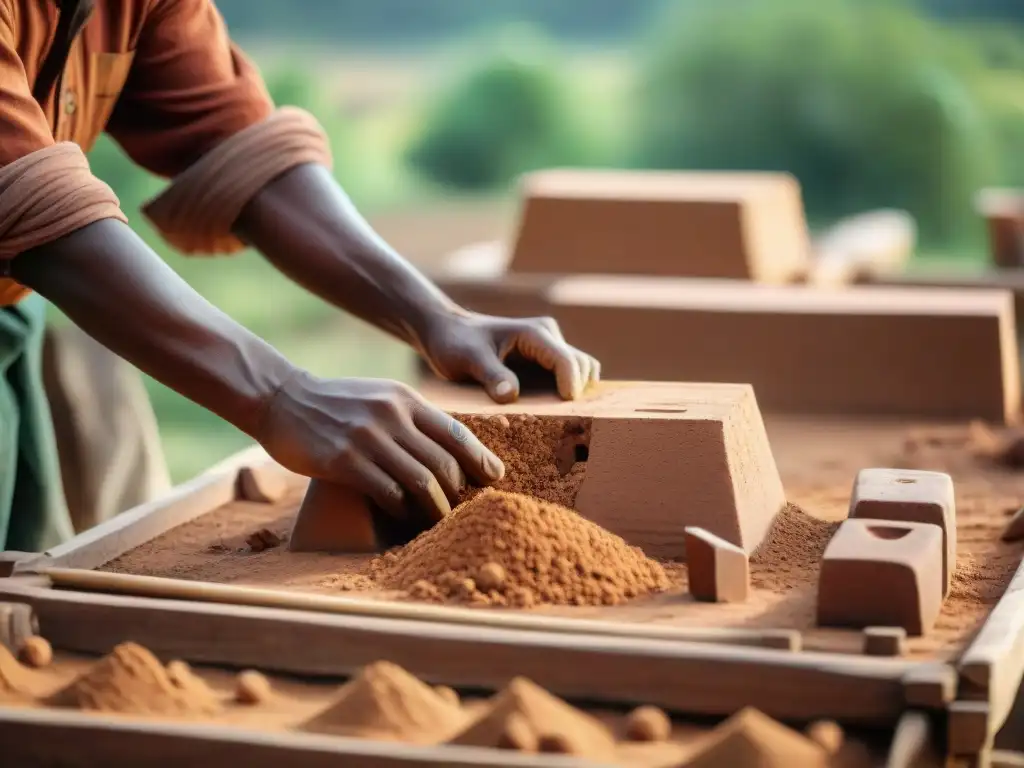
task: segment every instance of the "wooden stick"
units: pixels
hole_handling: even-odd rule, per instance
[[[117,516],[40,555],[16,562],[13,573],[31,573],[50,567],[97,568],[175,527],[195,519],[236,499],[238,470],[245,466],[258,466],[272,461],[261,447],[254,446],[229,457],[206,472],[173,489],[166,495]]]
[[[909,711],[900,717],[886,761],[886,768],[914,768],[919,765],[929,750],[931,739],[931,722],[925,713],[918,711]]]
[[[528,755],[501,750],[440,745],[420,746],[362,739],[287,732],[267,732],[254,729],[150,719],[107,718],[71,711],[0,707],[0,742],[4,745],[3,764],[13,766],[73,765],[101,765],[105,768],[136,768],[140,766],[188,766],[192,768],[221,768],[227,764],[250,768],[395,768],[597,768],[601,764],[553,755]]]
[[[990,710],[990,729],[992,735],[1001,728],[1010,714],[1024,675],[1024,562],[1018,568],[1008,587],[961,658],[959,664],[961,698],[972,701],[987,702]]]
[[[751,705],[780,720],[834,719],[842,722],[889,725],[905,710],[901,679],[915,662],[809,652],[783,653],[769,649],[592,635],[582,635],[311,612],[47,589],[0,580],[0,598],[29,603],[34,607],[44,636],[58,649],[101,655],[128,638],[148,647],[161,658],[302,675],[349,676],[368,664],[385,658],[434,684],[495,690],[519,674],[565,698],[626,705],[649,704],[680,713],[727,715]]]
[[[73,569],[47,569],[45,573],[57,587],[81,589],[151,597],[345,614],[563,633],[590,634],[695,642],[714,642],[795,651],[800,649],[801,634],[795,630],[775,629],[762,630],[648,625],[545,616],[532,613],[460,608],[361,599],[154,577]]]

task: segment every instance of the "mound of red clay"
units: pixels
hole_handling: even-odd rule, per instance
[[[4,645],[0,644],[0,704],[6,703],[13,704],[26,704],[33,700],[33,671],[22,665],[14,655]]]
[[[525,678],[516,678],[501,692],[491,700],[480,716],[449,742],[456,745],[501,748],[517,748],[523,751],[555,751],[576,756],[598,759],[608,759],[615,754],[615,740],[609,731],[598,721],[589,715],[573,707]]]
[[[569,509],[522,495],[488,489],[455,509],[452,514],[408,544],[377,559],[370,566],[375,579],[387,588],[405,590],[416,599],[435,601],[449,600],[477,605],[528,607],[537,604],[613,605],[641,595],[666,589],[671,584],[662,566],[625,541]]]
[[[68,707],[97,712],[169,716],[182,718],[201,717],[217,713],[221,707],[213,691],[200,679],[190,672],[178,670],[173,676],[156,657],[145,648],[133,643],[122,643],[69,685],[54,695],[49,702],[52,706]]]
[[[336,699],[324,710],[300,726],[302,731],[413,743],[436,743],[447,739],[465,723],[465,716],[459,706],[398,666],[388,662],[377,662],[362,669],[360,673],[341,689]]]
[[[826,768],[830,757],[823,748],[806,737],[752,708],[748,708],[741,711],[717,727],[701,741],[680,768],[766,768]]]

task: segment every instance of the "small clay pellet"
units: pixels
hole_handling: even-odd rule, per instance
[[[501,749],[530,753],[537,751],[539,746],[538,739],[526,719],[520,713],[511,713],[497,742],[497,747]]]
[[[489,592],[499,590],[504,583],[506,576],[505,569],[499,564],[494,562],[489,562],[481,566],[477,575],[476,582],[478,589],[482,592]]]
[[[807,727],[806,732],[807,737],[819,745],[830,755],[836,755],[842,747],[844,740],[844,733],[842,727],[834,721],[823,720],[814,722]]]
[[[461,703],[458,693],[453,689],[447,686],[440,685],[435,687],[434,689],[437,694],[446,701],[454,705],[459,706]]]
[[[655,706],[642,706],[633,710],[628,717],[626,725],[626,736],[630,741],[647,742],[666,741],[671,734],[671,722],[665,712]]]
[[[185,686],[186,683],[192,675],[191,667],[184,661],[180,660],[173,660],[168,663],[166,668],[168,676],[174,685],[180,688]]]
[[[253,670],[247,670],[240,673],[236,678],[235,699],[239,704],[254,705],[267,701],[271,695],[271,685],[268,679],[260,672]]]
[[[52,662],[53,656],[53,652],[50,643],[44,638],[40,636],[32,636],[27,638],[22,646],[20,654],[22,662],[29,666],[36,668],[40,668],[48,666]]]

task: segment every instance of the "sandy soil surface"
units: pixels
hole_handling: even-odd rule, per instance
[[[615,607],[540,607],[534,611],[619,621],[733,627],[792,628],[803,630],[805,648],[859,653],[861,640],[857,632],[817,629],[813,623],[819,558],[837,522],[845,517],[853,478],[860,468],[878,466],[928,469],[949,472],[957,485],[958,557],[953,590],[932,633],[910,641],[910,653],[916,656],[949,658],[962,649],[1004,591],[1021,558],[1024,544],[1003,544],[998,537],[1009,516],[1024,503],[1024,473],[1001,468],[976,453],[976,425],[910,425],[902,421],[832,420],[779,417],[766,419],[769,436],[789,500],[807,514],[789,519],[772,546],[753,559],[751,599],[739,606],[695,603],[686,592],[685,565],[668,565],[676,586],[664,594]],[[383,599],[401,599],[401,593],[382,591],[367,575],[371,558],[289,553],[283,546],[254,553],[244,542],[251,533],[265,527],[286,537],[303,491],[298,486],[283,503],[274,506],[237,502],[172,531],[108,564],[104,570],[148,575]]]

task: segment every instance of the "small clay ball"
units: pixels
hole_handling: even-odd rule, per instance
[[[629,740],[639,742],[654,742],[667,740],[671,733],[671,722],[667,715],[659,708],[652,706],[643,706],[631,711],[626,723],[626,736]]]
[[[168,676],[173,684],[180,688],[183,687],[192,674],[191,667],[185,662],[181,660],[172,660],[167,664],[166,669]]]
[[[36,668],[41,668],[47,666],[52,662],[53,656],[52,648],[49,642],[44,638],[40,636],[31,636],[25,640],[22,646],[20,655],[22,662],[29,666]]]
[[[499,414],[493,417],[493,421],[501,427],[501,428],[506,429],[511,425],[507,417]]]
[[[247,670],[240,673],[236,678],[235,699],[238,703],[249,705],[261,704],[271,697],[271,685],[268,679],[258,671]]]
[[[506,577],[505,569],[499,564],[494,562],[488,562],[481,566],[476,578],[476,586],[483,592],[487,592],[499,590],[504,582]]]
[[[439,696],[449,703],[458,706],[460,705],[460,698],[457,692],[453,689],[447,686],[435,686],[434,690]]]
[[[807,737],[819,745],[830,755],[836,755],[842,747],[844,740],[844,733],[840,725],[833,721],[816,721],[807,727],[806,732]]]
[[[513,713],[508,719],[502,732],[497,741],[497,748],[530,753],[538,751],[538,739],[526,719],[520,713]]]

